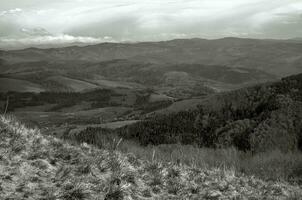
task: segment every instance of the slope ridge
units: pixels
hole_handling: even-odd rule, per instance
[[[265,182],[255,178],[236,174],[234,171],[219,169],[203,170],[178,164],[141,161],[130,154],[126,155],[114,150],[119,146],[115,142],[109,150],[100,149],[84,144],[73,144],[48,136],[42,135],[39,130],[27,128],[15,119],[11,117],[0,116],[0,156],[0,199],[128,199],[298,199],[302,194],[302,188],[283,182]]]

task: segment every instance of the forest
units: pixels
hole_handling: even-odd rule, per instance
[[[122,128],[118,130],[119,135],[127,139],[133,139],[144,145],[175,144],[173,143],[189,144],[193,144],[199,147],[211,147],[218,148],[235,147],[241,151],[262,152],[277,149],[286,152],[298,149],[302,151],[302,74],[284,78],[280,82],[269,83],[216,95],[214,100],[208,105],[199,105],[198,109],[173,113],[165,115],[157,115],[139,122]]]

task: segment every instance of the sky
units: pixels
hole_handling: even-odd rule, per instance
[[[49,45],[65,45],[77,43],[91,44],[105,42],[127,42],[168,40],[178,38],[203,38],[210,39],[228,37],[261,38],[284,39],[302,37],[302,0],[43,0],[42,0],[0,0],[0,48],[5,49]]]

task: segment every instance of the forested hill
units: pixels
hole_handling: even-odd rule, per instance
[[[252,87],[224,93],[207,99],[196,110],[184,111],[162,115],[158,115],[146,120],[142,121],[119,130],[121,135],[127,138],[135,139],[144,145],[151,144],[175,143],[192,144],[209,147],[223,147],[234,146],[241,150],[256,152],[260,152],[275,149],[279,149],[283,151],[289,151],[298,149],[302,150],[302,74],[284,78],[278,82],[259,85]]]

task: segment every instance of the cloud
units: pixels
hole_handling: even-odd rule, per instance
[[[31,36],[44,36],[51,35],[48,31],[43,28],[38,27],[36,28],[29,29],[25,28],[21,28],[20,31],[25,34]]]
[[[114,42],[114,41],[111,37],[107,36],[102,38],[84,37],[77,37],[65,34],[61,34],[63,35],[53,35],[39,36],[20,38],[0,38],[0,49],[4,49],[26,48],[31,46],[36,47],[40,47],[59,46],[66,46],[76,44],[92,44],[106,42]]]
[[[22,9],[18,8],[13,9],[4,11],[2,11],[0,13],[0,17],[7,15],[10,15],[22,12]]]
[[[54,0],[50,1],[44,0],[9,0],[11,1],[0,1],[0,6],[7,9],[4,11],[0,11],[0,29],[0,37],[6,37],[25,40],[29,36],[38,36],[56,35],[54,37],[58,37],[58,35],[68,35],[77,38],[102,38],[109,36],[118,41],[164,40],[179,37],[199,37],[214,38],[230,36],[265,38],[282,38],[297,37],[301,35],[302,5],[301,0],[231,0],[152,0],[66,0]],[[3,31],[1,27],[9,27]]]

